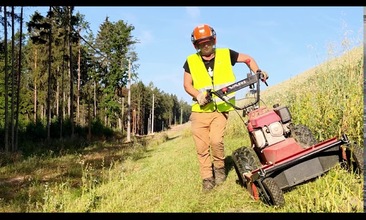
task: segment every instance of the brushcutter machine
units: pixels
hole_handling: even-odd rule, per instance
[[[247,189],[253,199],[262,201],[269,205],[278,206],[285,205],[284,192],[294,186],[305,183],[322,175],[338,164],[349,171],[358,174],[362,174],[363,170],[363,155],[362,148],[352,143],[344,133],[340,138],[334,137],[324,141],[317,142],[310,129],[304,125],[292,123],[291,114],[288,107],[277,104],[270,108],[260,106],[260,81],[262,81],[268,86],[261,73],[261,72],[254,73],[250,72],[245,79],[236,82],[230,85],[215,91],[208,90],[209,98],[212,99],[214,94],[231,106],[238,112],[243,111],[241,117],[247,129],[251,142],[251,146],[244,146],[233,151],[232,156],[234,167],[241,185]],[[246,96],[251,97],[250,102],[241,107],[231,104],[228,99],[228,94],[245,88],[250,89]]]

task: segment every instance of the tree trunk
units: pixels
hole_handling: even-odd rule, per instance
[[[15,66],[14,62],[15,58],[15,21],[14,6],[12,6],[11,9],[12,36],[11,45],[11,82],[11,114],[10,118],[11,128],[11,149],[13,153],[15,151],[15,147],[14,143],[15,137],[14,117],[15,99]]]
[[[9,152],[9,145],[8,134],[9,136],[8,121],[8,55],[7,36],[7,13],[6,6],[4,6],[4,45],[5,49],[4,53],[5,59],[5,126],[5,136],[4,134],[5,142],[5,152]]]
[[[94,92],[93,96],[94,104],[94,108],[93,106],[94,112],[93,110],[94,114],[94,118],[96,118],[97,114],[97,104],[96,89],[96,84],[95,80],[94,80],[93,84],[94,82],[94,87],[93,92]]]
[[[48,36],[49,34],[48,51],[48,82],[47,101],[47,141],[50,141],[50,137],[51,119],[51,109],[50,105],[51,99],[51,75],[52,53],[51,55],[52,49],[52,25],[53,24],[50,24],[50,28],[48,31],[49,31]],[[50,15],[51,13],[51,7],[50,5],[49,9]],[[49,22],[51,23],[52,22],[51,16],[49,19],[50,20]]]
[[[65,61],[66,41],[66,37],[64,37],[63,46],[62,62],[61,73],[61,86],[60,97],[61,101],[60,106],[60,114],[59,118],[60,124],[60,139],[64,138],[63,137],[63,129],[64,111],[65,113],[64,104],[65,97],[64,90],[64,79]]]
[[[121,114],[121,126],[122,136],[124,133],[124,106],[125,98],[123,95],[122,99]]]
[[[75,137],[74,136],[74,105],[73,101],[74,101],[73,82],[72,62],[72,41],[71,37],[72,31],[72,25],[71,21],[72,15],[72,6],[68,6],[69,20],[69,24],[68,29],[69,27],[68,35],[69,53],[69,64],[70,82],[70,115],[71,133],[71,138]]]
[[[36,81],[37,77],[35,75],[34,77],[34,123],[36,123],[37,119],[37,79]],[[38,73],[37,72],[37,49],[35,49],[35,53],[34,68],[34,74]]]
[[[60,99],[59,101],[60,93],[60,87],[59,82],[56,78],[56,93],[55,97],[56,101],[55,99],[56,103],[56,115],[59,119],[59,114],[60,116],[59,112],[60,104],[59,105]],[[60,71],[59,72],[60,67],[58,65],[56,71],[56,75],[58,78]]]
[[[18,69],[17,86],[17,91],[16,96],[17,94],[16,105],[16,113],[15,130],[16,134],[15,135],[15,151],[19,150],[18,149],[18,128],[19,112],[19,108],[20,88],[21,76],[22,58],[22,37],[23,31],[22,33],[23,23],[23,6],[21,6],[20,24],[20,28],[19,47]]]
[[[79,37],[78,44],[78,73],[77,90],[77,122],[81,123],[80,122],[80,81],[81,69],[80,65],[81,67],[81,50],[80,41],[80,37]],[[80,36],[80,28],[79,30],[79,36]]]
[[[88,105],[88,133],[87,137],[88,141],[91,141],[91,135],[92,137],[91,128],[91,107],[90,100],[90,96],[89,94],[87,99]]]

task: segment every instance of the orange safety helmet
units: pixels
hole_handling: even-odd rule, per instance
[[[216,44],[216,33],[214,29],[213,28],[206,24],[201,24],[203,25],[196,26],[193,31],[191,35],[191,40],[195,48],[198,49],[198,45],[199,43],[208,41],[213,39],[215,44]]]

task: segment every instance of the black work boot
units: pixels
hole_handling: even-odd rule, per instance
[[[215,166],[214,170],[215,182],[216,185],[220,185],[221,184],[225,181],[227,176],[226,177],[225,167],[220,168],[216,168]]]
[[[211,190],[215,187],[215,179],[212,177],[204,179],[203,180],[202,185],[204,193],[205,192],[207,192]]]

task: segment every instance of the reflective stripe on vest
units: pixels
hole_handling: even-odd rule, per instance
[[[193,81],[193,85],[198,91],[203,92],[208,90],[215,91],[226,86],[235,82],[235,76],[232,67],[230,57],[230,52],[228,48],[216,48],[215,55],[214,67],[213,76],[213,81],[212,81],[202,60],[201,56],[197,53],[188,56],[187,60],[190,70]],[[202,107],[196,102],[192,102],[192,112],[212,112],[216,110],[220,112],[225,112],[233,110],[233,107],[214,95],[213,95],[212,99],[213,101]],[[235,105],[235,91],[225,97],[226,100]]]

